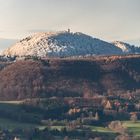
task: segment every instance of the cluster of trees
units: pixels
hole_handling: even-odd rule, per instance
[[[0,62],[10,62],[15,60],[16,58],[16,56],[0,56]]]
[[[4,69],[0,71],[0,99],[4,99],[8,100],[29,98],[34,97],[50,97],[54,96],[59,97],[77,97],[82,96],[86,98],[91,97],[96,94],[102,94],[104,93],[111,94],[107,92],[110,90],[112,94],[119,94],[118,91],[125,91],[132,90],[140,88],[139,80],[139,76],[140,70],[138,66],[140,62],[139,56],[138,58],[114,58],[107,58],[113,60],[108,62],[106,59],[87,59],[83,60],[69,59],[44,59],[40,60],[39,58],[33,58],[26,61],[18,61],[8,66]],[[36,62],[32,59],[37,60]]]

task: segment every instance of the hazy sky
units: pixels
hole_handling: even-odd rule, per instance
[[[66,30],[69,28],[74,32],[79,31],[93,36],[94,37],[100,38],[108,41],[119,40],[127,41],[131,43],[138,44],[140,45],[140,0],[0,0],[0,38],[9,38],[7,39],[16,38],[21,38],[32,33],[37,31]]]

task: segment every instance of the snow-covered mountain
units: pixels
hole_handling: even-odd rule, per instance
[[[88,55],[108,55],[117,54],[121,54],[124,52],[120,49],[122,48],[117,47],[110,43],[100,40],[79,32],[73,33],[69,31],[64,31],[60,32],[51,32],[41,33],[37,33],[22,40],[17,43],[13,46],[7,49],[3,52],[3,55],[14,56],[12,55],[23,56],[28,56],[26,55],[36,56],[47,57],[45,56],[52,57],[67,57],[71,56]]]
[[[112,44],[119,48],[124,52],[122,53],[129,54],[135,54],[140,53],[140,48],[136,46],[128,44],[129,43],[125,43],[120,41],[115,41],[113,42],[112,43]]]

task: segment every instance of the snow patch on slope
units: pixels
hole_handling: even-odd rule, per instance
[[[130,45],[127,43],[125,43],[120,41],[116,41],[112,43],[114,45],[119,48],[124,52],[127,53],[131,53],[132,49],[132,45]]]

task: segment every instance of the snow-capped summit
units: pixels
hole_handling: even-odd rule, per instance
[[[79,32],[73,33],[68,30],[68,31],[55,32],[37,33],[22,40],[21,40],[13,46],[7,49],[3,52],[3,55],[12,56],[16,55],[17,56],[27,56],[27,55],[44,57],[48,56],[49,57],[67,57],[71,56],[88,55],[104,55],[121,54],[123,53],[121,49],[117,47],[116,48],[113,44],[100,40]]]

